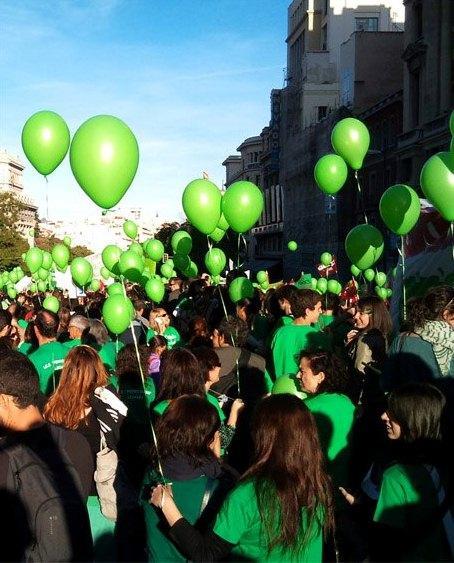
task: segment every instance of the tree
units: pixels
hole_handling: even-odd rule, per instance
[[[35,237],[35,242],[36,246],[46,251],[51,252],[52,249],[56,244],[63,243],[63,240],[53,235],[45,236],[40,233],[39,237]],[[81,257],[85,257],[89,255],[93,254],[93,251],[84,246],[78,245],[70,248],[72,258]]]
[[[27,251],[28,247],[26,240],[24,239],[17,226],[20,220],[21,214],[25,210],[25,206],[16,196],[12,191],[2,190],[0,193],[0,270],[10,269],[16,266],[23,265],[21,258],[22,254]]]

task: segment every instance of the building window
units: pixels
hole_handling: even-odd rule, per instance
[[[355,18],[356,31],[365,31],[369,32],[378,31],[378,17],[361,17],[359,18]]]
[[[326,24],[322,27],[321,32],[321,49],[322,51],[326,51],[327,49],[327,24]]]
[[[317,109],[317,121],[321,121],[323,119],[327,116],[327,112],[328,108],[327,106],[318,106]]]

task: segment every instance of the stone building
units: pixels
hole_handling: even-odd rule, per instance
[[[21,214],[17,227],[20,233],[25,236],[29,236],[30,229],[35,228],[37,221],[37,207],[32,198],[25,193],[23,185],[23,174],[24,166],[18,156],[13,156],[5,150],[0,150],[0,192],[9,191],[13,193],[22,204],[24,208]]]
[[[397,146],[398,166],[398,176],[400,181],[418,188],[420,170],[428,157],[437,152],[447,149],[451,138],[448,126],[448,117],[454,106],[454,2],[450,0],[429,1],[425,0],[404,0],[405,10],[405,25],[403,61],[404,80],[403,85],[403,134],[399,137]]]

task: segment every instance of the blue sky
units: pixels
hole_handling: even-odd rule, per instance
[[[72,133],[89,117],[103,113],[118,116],[130,126],[138,139],[141,156],[138,173],[122,202],[126,206],[142,205],[146,210],[163,218],[181,217],[181,194],[186,184],[206,170],[218,185],[225,179],[222,162],[246,137],[258,134],[269,121],[269,97],[271,89],[282,87],[286,55],[285,47],[287,0],[57,0],[52,2],[41,0],[2,0],[0,33],[0,146],[25,159],[20,142],[21,128],[30,115],[41,109],[53,109],[66,120]],[[96,208],[73,179],[67,158],[49,178],[50,217],[65,217],[96,212]],[[45,181],[28,165],[25,174],[25,187],[39,205],[44,215]]]

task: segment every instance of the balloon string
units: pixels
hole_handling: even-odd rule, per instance
[[[368,224],[368,220],[366,210],[365,203],[358,175],[358,171],[356,170],[354,174],[356,180],[359,197],[364,217],[365,223]]]
[[[399,249],[399,253],[401,257],[402,277],[402,285],[403,307],[403,318],[405,321],[407,317],[406,300],[406,296],[405,273],[405,254],[404,241],[404,237],[405,236],[401,235],[401,248]]]
[[[238,234],[237,249],[237,269],[241,268],[240,267],[240,248],[241,234]]]
[[[240,387],[239,366],[239,355],[236,359],[236,366],[237,386],[238,396],[240,396]],[[218,284],[218,289],[226,320],[228,320],[228,315],[226,305],[219,285]],[[235,340],[233,334],[230,335],[233,347],[237,347],[236,346]]]
[[[145,384],[145,378],[142,367],[139,351],[138,344],[133,325],[131,319],[130,324],[130,329],[132,334],[136,355],[138,365],[142,383],[144,395],[144,402],[145,400],[146,393]],[[164,485],[166,482],[163,471],[160,457],[159,452],[157,437],[155,431],[151,418],[149,411],[146,409],[148,417],[152,435],[154,446],[156,451],[158,470],[163,480]],[[127,300],[126,288],[125,290],[124,279],[121,275],[121,281],[123,289],[124,296]]]
[[[452,258],[454,262],[454,222],[451,222],[450,228],[451,234],[452,253]]]

